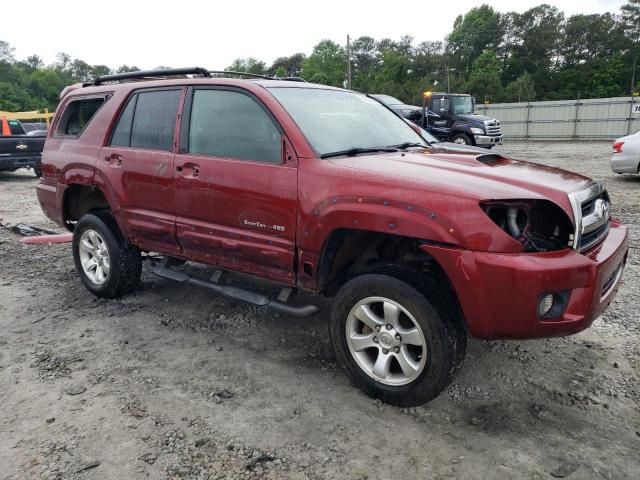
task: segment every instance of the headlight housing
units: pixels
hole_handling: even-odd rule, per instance
[[[547,200],[502,200],[481,202],[480,206],[494,223],[513,238],[522,244],[524,252],[542,252],[559,250],[573,246],[573,226],[567,214],[556,204]]]
[[[485,133],[483,129],[482,128],[472,127],[471,129],[470,127],[470,132],[475,135],[482,135]]]

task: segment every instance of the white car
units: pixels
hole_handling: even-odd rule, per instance
[[[635,134],[620,138],[614,142],[613,147],[614,153],[611,159],[611,167],[614,172],[619,173],[640,173],[640,131]]]

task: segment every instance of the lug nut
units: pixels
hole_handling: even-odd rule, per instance
[[[381,330],[381,326],[379,325],[376,326],[376,331],[380,332],[379,331]]]
[[[401,341],[401,336],[398,334],[396,334],[395,338],[397,339],[395,340]]]
[[[395,350],[394,348],[395,353],[399,353],[400,352],[400,348],[399,347],[395,347]]]
[[[374,337],[373,340],[374,343],[378,343],[378,338],[376,337]]]
[[[389,351],[385,349],[382,350],[383,354],[385,354],[385,355],[389,353]]]
[[[387,330],[391,330],[392,329],[392,325],[391,324],[387,324],[386,327]]]

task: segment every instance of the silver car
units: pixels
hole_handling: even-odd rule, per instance
[[[635,134],[615,140],[613,147],[614,153],[611,159],[611,167],[614,172],[619,173],[640,173],[640,131]]]

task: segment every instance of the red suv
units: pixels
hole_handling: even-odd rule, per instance
[[[609,197],[602,185],[579,175],[469,148],[437,143],[374,99],[359,93],[300,81],[220,78],[201,68],[111,75],[65,89],[43,152],[43,177],[37,189],[40,205],[50,218],[73,231],[73,257],[82,282],[96,296],[113,297],[133,291],[140,280],[143,257],[156,275],[209,288],[232,297],[300,316],[316,313],[317,307],[288,301],[292,288],[334,297],[329,332],[338,359],[355,384],[369,394],[396,405],[417,405],[433,398],[446,387],[464,360],[467,334],[483,339],[540,337],[571,334],[586,328],[613,301],[629,249],[626,228],[609,216]],[[187,260],[263,277],[284,286],[277,300],[224,284],[216,273],[213,280],[194,278],[172,267]]]

